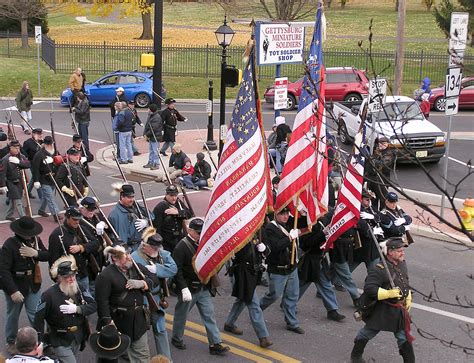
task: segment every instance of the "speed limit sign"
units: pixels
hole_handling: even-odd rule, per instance
[[[446,76],[445,93],[445,98],[458,97],[460,93],[462,76],[461,68],[459,67],[455,67],[453,68],[448,68],[448,71]]]

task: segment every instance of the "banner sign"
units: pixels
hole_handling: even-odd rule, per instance
[[[304,34],[305,36],[304,26],[282,23],[257,23],[256,32],[257,56],[258,65],[284,64],[287,63],[299,63],[303,62]]]

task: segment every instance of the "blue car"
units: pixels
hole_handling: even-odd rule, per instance
[[[134,100],[137,107],[148,107],[152,99],[152,90],[153,84],[152,73],[116,71],[116,72],[109,73],[90,84],[85,84],[85,92],[91,105],[109,105],[116,95],[115,89],[122,87],[125,91],[126,100]],[[69,87],[61,93],[61,105],[65,106],[69,106],[72,93]],[[162,84],[162,93],[164,99],[166,96],[165,90]]]

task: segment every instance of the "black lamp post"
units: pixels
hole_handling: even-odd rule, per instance
[[[220,119],[219,142],[219,160],[221,155],[223,147],[223,131],[225,127],[225,100],[226,88],[224,76],[224,73],[227,66],[226,60],[227,56],[226,53],[226,49],[231,43],[235,33],[227,24],[226,16],[225,16],[223,25],[220,26],[215,32],[218,44],[222,47],[221,75],[220,103]]]

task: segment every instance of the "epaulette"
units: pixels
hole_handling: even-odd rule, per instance
[[[379,263],[375,266],[381,269],[384,269],[384,265],[381,263]]]

